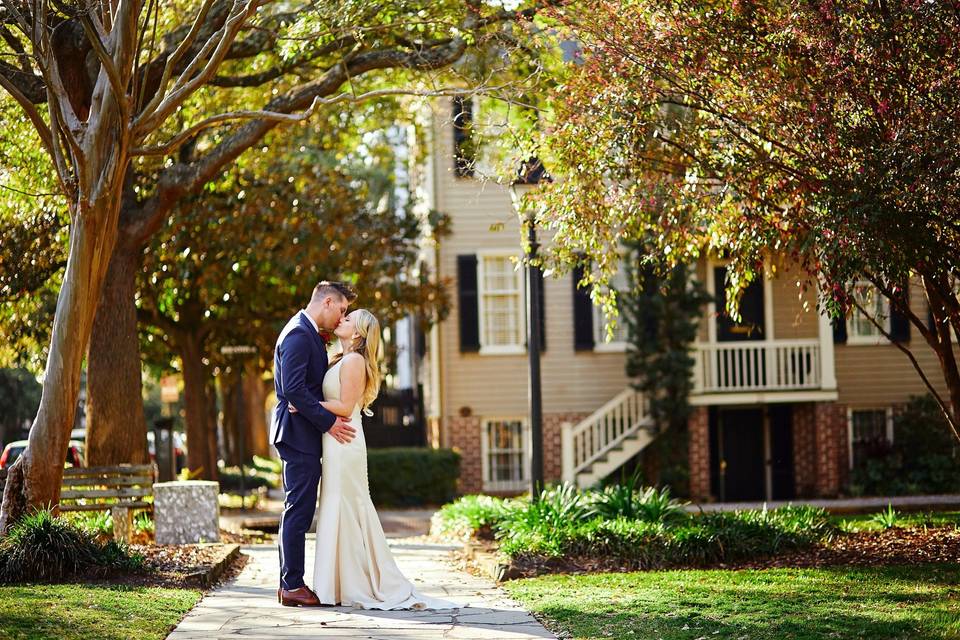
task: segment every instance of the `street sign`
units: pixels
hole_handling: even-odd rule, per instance
[[[177,376],[163,376],[160,380],[161,402],[166,403],[176,403],[179,398],[179,380]]]
[[[230,345],[221,347],[220,353],[224,355],[249,355],[258,353],[256,347],[251,345]]]

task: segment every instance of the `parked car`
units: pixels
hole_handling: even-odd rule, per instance
[[[180,432],[172,431],[173,439],[175,466],[175,472],[178,473],[186,466],[186,447],[184,437]],[[148,429],[147,433],[148,449],[151,461],[155,461],[155,436],[154,431]]]
[[[0,469],[10,468],[22,454],[28,444],[28,440],[19,440],[7,444],[0,456]],[[71,466],[75,466],[79,467],[84,466],[84,444],[76,440],[70,440],[67,451],[65,463]]]

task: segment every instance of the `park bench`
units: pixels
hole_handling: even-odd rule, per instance
[[[69,467],[64,470],[59,506],[60,512],[75,511],[111,511],[115,539],[129,542],[132,531],[133,511],[152,508],[152,502],[146,499],[153,495],[152,485],[155,479],[153,464],[94,467]],[[5,486],[7,472],[0,469],[0,492]]]

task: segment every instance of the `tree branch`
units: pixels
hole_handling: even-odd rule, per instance
[[[960,441],[960,432],[952,414],[950,407],[939,394],[926,375],[916,358],[909,349],[899,342],[893,339],[892,335],[870,314],[863,307],[854,297],[850,296],[850,301],[856,309],[874,325],[883,336],[907,356],[923,382],[940,407],[955,437]]]

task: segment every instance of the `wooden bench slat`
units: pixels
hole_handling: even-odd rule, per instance
[[[69,490],[61,492],[61,500],[65,500],[86,498],[90,499],[99,498],[112,498],[135,497],[140,497],[152,495],[152,488],[120,488],[116,489],[102,489]]]
[[[75,477],[65,478],[62,482],[62,486],[121,486],[153,485],[153,478],[148,476],[133,476],[126,478],[89,478]]]
[[[77,504],[69,503],[60,505],[60,512],[71,511],[108,511],[114,506],[119,506],[134,509],[145,509],[154,507],[152,503],[138,501],[136,502],[102,503],[96,504]]]
[[[152,465],[146,464],[141,465],[126,465],[112,466],[90,467],[70,467],[64,470],[64,476],[97,475],[116,476],[139,475],[150,475],[152,472]]]

